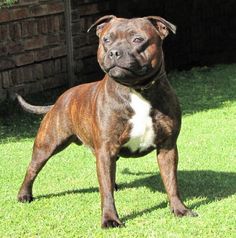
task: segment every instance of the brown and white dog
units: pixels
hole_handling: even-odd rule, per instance
[[[97,173],[101,198],[102,220],[102,227],[116,227],[122,225],[115,206],[114,196],[116,165],[116,161],[119,156],[126,157],[137,157],[145,155],[156,149],[158,163],[163,181],[170,203],[171,210],[176,216],[197,215],[186,207],[180,199],[177,183],[177,174],[178,154],[176,142],[181,126],[181,112],[178,100],[166,77],[162,47],[163,41],[170,31],[175,33],[177,27],[160,17],[152,16],[141,18],[128,19],[120,18],[110,15],[98,19],[89,30],[96,26],[99,39],[99,44],[97,56],[99,64],[105,73],[105,77],[101,81],[85,84],[71,88],[60,97],[53,106],[43,107],[30,105],[18,95],[18,100],[24,109],[34,113],[47,113],[42,121],[35,140],[31,162],[28,168],[25,178],[18,195],[18,201],[23,202],[29,202],[33,200],[32,189],[36,177],[51,156],[57,153],[73,142],[87,145],[92,151],[96,158]]]

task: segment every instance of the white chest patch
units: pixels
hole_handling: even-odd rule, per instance
[[[131,91],[131,106],[134,112],[134,114],[130,120],[129,123],[131,123],[132,127],[130,134],[130,139],[124,146],[129,148],[132,152],[138,151],[139,150],[140,152],[144,151],[150,147],[155,145],[154,144],[155,135],[153,127],[152,118],[150,117],[150,113],[151,107],[150,103],[146,100],[139,94],[137,92],[133,91],[132,93]]]

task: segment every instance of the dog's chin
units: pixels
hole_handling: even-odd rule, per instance
[[[109,76],[117,82],[121,84],[125,85],[129,87],[134,87],[140,85],[145,85],[147,79],[153,76],[156,72],[156,70],[147,70],[147,68],[143,69],[142,69],[138,72],[134,72],[128,69],[116,66],[106,71],[105,71]]]
[[[108,73],[109,76],[114,79],[118,81],[124,81],[128,79],[133,78],[135,76],[132,72],[127,69],[116,66],[112,68],[111,68]]]

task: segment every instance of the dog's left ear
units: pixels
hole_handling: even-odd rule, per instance
[[[96,33],[99,38],[100,36],[100,34],[105,25],[109,22],[114,18],[116,18],[116,16],[112,15],[108,15],[104,16],[100,18],[94,23],[93,23],[87,31],[87,32],[91,32],[89,31],[96,26]]]
[[[177,27],[173,24],[161,17],[157,16],[147,16],[149,17],[145,17],[145,19],[149,20],[155,27],[159,33],[162,40],[163,40],[168,36],[169,32],[169,30],[175,34],[176,34],[176,31]]]

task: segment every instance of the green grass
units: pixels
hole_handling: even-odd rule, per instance
[[[185,203],[200,215],[196,218],[176,218],[171,214],[167,205],[167,201],[156,163],[155,152],[143,158],[133,159],[120,159],[118,163],[117,181],[121,189],[115,193],[117,209],[121,218],[126,224],[126,228],[105,230],[100,229],[100,201],[95,170],[95,160],[89,150],[83,147],[71,146],[50,160],[39,176],[35,184],[34,191],[35,201],[30,204],[21,204],[16,201],[16,196],[27,166],[30,160],[33,141],[40,119],[17,110],[16,113],[9,113],[7,118],[0,117],[0,227],[0,237],[133,237],[166,237],[170,238],[195,237],[236,237],[236,119],[236,65],[222,65],[211,68],[197,68],[190,71],[174,72],[170,73],[169,77],[181,101],[183,112],[183,126],[178,142],[180,156],[179,171],[178,175],[182,196]]]

